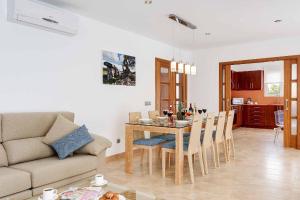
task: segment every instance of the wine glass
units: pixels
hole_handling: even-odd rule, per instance
[[[199,109],[198,112],[201,116],[202,113],[202,109]]]
[[[205,114],[207,111],[207,109],[202,109],[203,113]]]
[[[169,115],[168,114],[168,110],[163,110],[164,117],[165,116]]]

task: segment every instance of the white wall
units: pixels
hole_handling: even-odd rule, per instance
[[[12,23],[6,21],[5,12],[6,0],[0,0],[0,108],[0,112],[45,111],[58,111],[65,110],[75,112],[77,124],[86,124],[91,131],[109,138],[113,143],[113,147],[109,150],[108,155],[124,151],[124,124],[128,119],[128,111],[142,111],[145,116],[147,110],[154,109],[155,97],[155,57],[171,59],[172,48],[164,44],[99,22],[85,17],[80,16],[79,34],[71,37]],[[133,87],[103,85],[101,70],[101,50],[106,50],[128,54],[136,57],[137,79],[137,85]],[[143,106],[146,100],[152,101],[152,106],[148,107]],[[190,52],[184,52],[186,59],[190,58]],[[122,139],[121,144],[116,144],[117,137]]]
[[[219,66],[219,62],[229,61],[236,60],[251,59],[269,57],[279,56],[294,55],[300,54],[300,37],[298,38],[290,38],[271,40],[259,42],[242,44],[223,47],[204,49],[194,51],[194,56],[196,60],[197,66],[197,75],[190,78],[189,87],[189,97],[191,102],[195,102],[201,107],[206,107],[209,111],[216,112],[218,111],[218,92],[219,84],[218,86],[219,72],[218,70]]]

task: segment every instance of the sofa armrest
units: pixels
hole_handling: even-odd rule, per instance
[[[104,149],[110,148],[112,146],[112,142],[106,138],[99,135],[93,134],[91,134],[94,139],[94,143],[95,142],[100,145],[104,147],[106,148]]]
[[[97,156],[103,152],[105,152],[106,149],[111,147],[112,145],[112,143],[107,139],[101,136],[93,134],[91,134],[94,139],[95,140],[88,144],[76,151],[76,153],[81,154],[88,154]]]

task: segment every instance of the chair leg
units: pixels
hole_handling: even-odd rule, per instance
[[[165,178],[165,172],[166,168],[165,170],[166,166],[166,153],[162,148],[162,177]]]
[[[192,184],[193,182],[194,184],[194,178],[193,163],[193,155],[192,154],[188,154],[188,160],[190,175]]]
[[[235,149],[233,137],[232,137],[230,141],[231,143],[231,151],[232,149],[233,161],[235,158]]]
[[[213,143],[211,145],[211,152],[212,158],[214,165],[215,168],[217,168],[216,157],[215,147]]]
[[[201,148],[200,149],[198,155],[199,155],[199,159],[201,172],[202,176],[206,175],[205,174],[204,169],[203,159],[203,156]]]
[[[149,158],[148,156],[149,160],[149,174],[152,175],[152,155],[153,151],[152,153],[152,148],[149,148]]]
[[[144,149],[141,149],[141,166],[143,166],[144,154]]]
[[[202,147],[203,156],[203,160],[204,164],[205,174],[208,174],[208,170],[207,157],[206,148],[204,147]]]
[[[274,138],[274,145],[276,142],[278,129],[276,128],[274,128],[275,133]]]
[[[168,168],[170,168],[171,164],[171,153],[168,153]]]
[[[226,142],[224,139],[223,144],[223,148],[225,160],[225,162],[226,164],[228,160],[227,156],[228,158],[227,151]]]
[[[227,154],[227,160],[230,161],[231,152],[230,151],[230,141],[228,140],[226,140]]]
[[[215,142],[216,158],[217,160],[217,167],[220,168],[220,164],[219,151],[219,143]]]

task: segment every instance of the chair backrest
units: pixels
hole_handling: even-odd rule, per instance
[[[132,123],[137,123],[139,120],[140,118],[141,120],[142,116],[141,112],[130,112],[129,115],[129,122]]]
[[[141,112],[130,112],[129,115],[129,122],[132,123],[136,123],[140,121],[138,120],[142,118],[142,116]],[[144,132],[140,131],[135,131],[134,134],[134,140],[145,138]]]
[[[213,126],[214,128],[215,115],[212,113],[208,113],[207,116],[206,121],[204,134],[203,141],[202,145],[205,147],[210,146],[213,138],[212,139]]]
[[[225,139],[230,139],[232,136],[233,118],[234,120],[234,110],[230,110],[228,113],[226,125],[225,132]]]
[[[218,117],[218,121],[216,131],[216,142],[220,142],[224,140],[224,130],[226,115],[226,111],[222,111],[224,112],[220,112]]]
[[[159,118],[160,114],[159,111],[155,111],[157,110],[153,111],[149,111],[148,114],[149,118],[153,120],[155,120],[158,116]],[[152,137],[157,136],[162,134],[160,133],[156,133],[150,132],[150,136]]]
[[[200,145],[200,138],[202,126],[202,117],[198,114],[196,114],[193,119],[193,121],[191,131],[190,137],[188,150],[190,153],[194,153],[199,151]]]
[[[153,111],[149,111],[148,114],[149,118],[154,120],[155,119],[160,116],[160,115],[159,111],[155,111],[157,110]]]
[[[274,112],[275,118],[275,122],[276,126],[283,126],[284,124],[284,111],[282,110],[278,110]]]

